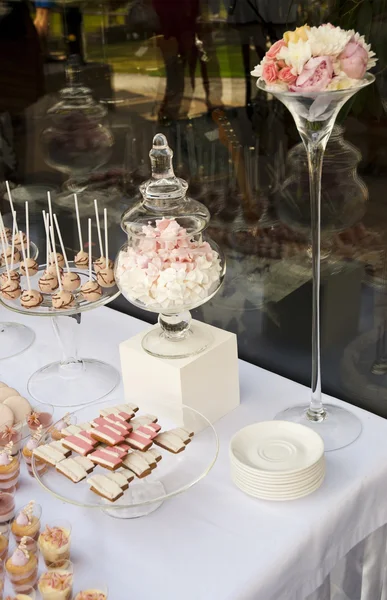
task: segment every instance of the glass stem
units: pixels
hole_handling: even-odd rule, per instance
[[[190,331],[191,315],[189,311],[184,312],[172,315],[167,315],[160,313],[158,320],[160,326],[162,330],[162,336],[167,339],[171,341],[178,341],[184,338],[188,335]]]
[[[70,365],[79,364],[77,349],[77,328],[81,321],[81,314],[78,314],[73,317],[52,317],[52,323],[55,335],[57,339],[62,353],[61,366],[66,367]]]
[[[310,186],[311,223],[312,261],[312,365],[311,388],[311,399],[309,408],[307,412],[307,418],[313,421],[322,421],[326,416],[326,412],[323,406],[321,394],[321,371],[320,348],[320,250],[321,246],[320,242],[321,222],[321,184],[323,159],[326,143],[323,141],[314,142],[307,140],[306,145],[308,159]]]

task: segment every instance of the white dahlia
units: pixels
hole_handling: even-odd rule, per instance
[[[304,41],[299,39],[297,43],[289,42],[288,46],[283,46],[276,56],[277,60],[284,60],[287,65],[291,67],[291,70],[294,75],[299,75],[302,71],[305,64],[312,56],[310,41]]]
[[[376,65],[377,59],[375,58],[375,54],[376,53],[371,50],[371,45],[366,43],[364,35],[360,35],[357,31],[356,34],[352,29],[352,41],[354,41],[358,43],[366,50],[368,54],[368,58],[367,69],[368,70],[372,68]]]
[[[353,31],[346,31],[338,27],[334,27],[328,24],[317,27],[311,27],[307,32],[309,43],[310,43],[311,51],[313,57],[326,56],[336,56],[340,54],[351,38],[353,34]]]

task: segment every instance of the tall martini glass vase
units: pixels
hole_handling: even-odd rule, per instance
[[[340,90],[300,93],[278,90],[259,79],[257,84],[259,88],[272,94],[282,102],[292,114],[299,133],[307,151],[310,186],[311,221],[312,263],[313,291],[312,330],[312,359],[311,398],[309,406],[301,405],[291,407],[278,414],[275,418],[304,424],[312,428],[322,436],[327,451],[341,448],[353,442],[360,435],[362,427],[360,420],[351,412],[337,405],[331,404],[323,404],[321,389],[320,332],[320,250],[321,184],[322,166],[325,149],[340,109],[357,92],[374,81],[374,76],[368,73],[353,87]]]

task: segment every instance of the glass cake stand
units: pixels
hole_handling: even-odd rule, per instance
[[[27,350],[32,345],[35,340],[35,332],[30,328],[17,322],[0,322],[0,360],[7,359],[18,355]],[[37,260],[39,252],[37,246],[32,242],[30,242],[30,255],[32,259]],[[0,275],[6,272],[6,268],[5,265],[0,267]],[[14,264],[14,269],[18,270],[20,266],[20,262]]]
[[[175,454],[154,445],[163,457],[149,476],[142,479],[135,478],[121,497],[113,503],[101,497],[90,490],[86,479],[76,484],[52,467],[41,473],[35,468],[35,459],[32,460],[32,469],[37,480],[44,489],[60,500],[83,508],[98,509],[115,518],[126,519],[144,516],[158,509],[166,499],[173,497],[191,488],[205,477],[215,464],[219,449],[219,440],[214,428],[205,416],[190,407],[183,405],[174,410],[169,406],[161,406],[157,413],[159,423],[163,431],[180,426],[190,428],[195,434],[183,452]],[[72,413],[72,423],[88,422],[99,415],[99,409],[118,404],[123,401],[117,399],[84,407]],[[103,467],[97,466],[90,475],[108,473]],[[43,437],[41,443],[46,444],[52,439],[48,431]],[[141,409],[135,416],[141,416]]]
[[[78,358],[75,340],[75,333],[76,325],[81,323],[81,314],[108,304],[120,294],[119,289],[115,286],[104,290],[101,298],[95,302],[87,302],[81,297],[80,292],[74,292],[75,304],[72,308],[58,310],[51,308],[51,294],[42,294],[44,299],[42,304],[38,307],[33,309],[26,309],[21,306],[20,299],[13,301],[0,299],[1,304],[10,310],[24,315],[51,318],[55,334],[62,352],[62,359],[44,366],[32,375],[28,382],[28,391],[32,398],[44,404],[48,404],[58,407],[76,407],[95,402],[113,391],[119,382],[120,376],[117,370],[112,366],[102,361],[90,358]],[[78,269],[73,262],[69,262],[70,270],[79,274],[82,286],[88,279],[88,270]],[[32,289],[38,289],[38,281],[47,265],[40,265],[37,275],[30,277]],[[74,319],[61,319],[61,317],[74,317]],[[24,276],[20,283],[25,286]]]

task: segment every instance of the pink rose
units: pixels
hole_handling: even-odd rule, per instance
[[[283,46],[287,46],[286,45],[285,41],[282,39],[274,43],[267,52],[266,57],[270,59],[274,59]]]
[[[292,73],[291,67],[287,66],[280,70],[278,74],[278,79],[290,85],[292,85],[296,82],[297,76]]]
[[[305,64],[301,73],[297,78],[295,85],[290,85],[290,90],[294,92],[317,92],[326,89],[327,85],[331,82],[333,73],[333,66],[331,57],[327,56],[323,56],[321,57],[312,58]]]
[[[273,62],[272,61],[268,61],[263,64],[262,76],[266,83],[272,83],[276,81],[277,79],[278,73],[278,69],[277,65]]]
[[[368,57],[368,53],[362,45],[352,39],[348,43],[339,57],[341,70],[349,77],[355,79],[362,79],[367,69]]]

